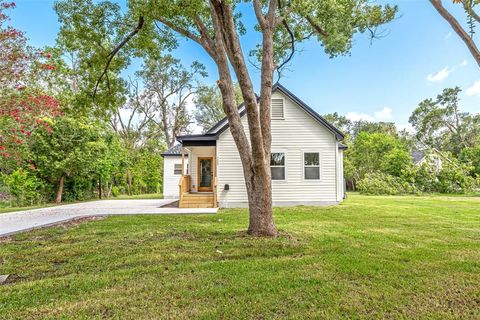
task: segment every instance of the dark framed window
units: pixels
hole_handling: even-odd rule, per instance
[[[174,164],[174,174],[177,175],[181,175],[182,173],[182,164]]]
[[[319,180],[320,178],[320,156],[318,152],[305,152],[304,155],[304,179],[309,180]]]
[[[271,154],[271,159],[270,163],[272,180],[285,180],[286,173],[285,162],[285,153],[273,152]]]

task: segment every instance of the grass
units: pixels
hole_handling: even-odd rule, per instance
[[[201,319],[344,318],[367,319],[378,318],[471,319],[480,317],[480,199],[461,197],[369,197],[353,195],[340,206],[324,208],[304,207],[275,209],[275,220],[283,235],[275,239],[251,238],[243,233],[249,216],[244,209],[226,209],[216,215],[152,216],[120,216],[68,226],[56,227],[19,234],[0,243],[0,274],[13,274],[12,282],[0,287],[0,314],[2,319],[36,319],[67,318],[90,319],[113,318],[157,319],[168,318]]]

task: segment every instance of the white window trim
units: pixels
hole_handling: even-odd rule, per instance
[[[273,107],[272,109],[272,105],[270,106],[271,118],[273,120],[284,120],[285,118],[285,98],[283,97],[279,97],[277,98],[271,97],[271,100],[275,99],[278,100],[282,100],[283,112],[283,117],[273,117],[272,113]]]
[[[318,150],[302,150],[302,164],[301,162],[302,170],[302,179],[303,181],[308,183],[309,182],[315,183],[322,182],[322,172],[323,174],[322,165],[322,152]],[[305,176],[305,153],[318,153],[319,155],[319,166],[318,164],[319,172],[319,179],[306,179]],[[309,167],[318,167],[316,166],[306,166]]]
[[[287,165],[288,155],[286,151],[287,150],[272,150],[271,153],[283,153],[285,156],[285,162],[284,166],[271,166],[270,164],[270,167],[284,167],[285,169],[285,179],[281,180],[277,179],[271,179],[272,183],[284,183],[288,182],[288,172]]]
[[[173,174],[176,175],[181,175],[182,168],[180,166],[180,173],[176,173],[177,169],[175,167],[178,165],[182,166],[181,165],[181,164],[174,163],[173,170]]]

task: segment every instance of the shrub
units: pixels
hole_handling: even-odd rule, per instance
[[[111,190],[111,192],[113,196],[114,197],[118,197],[120,195],[120,191],[118,187],[117,186],[113,186]]]
[[[438,192],[445,193],[466,193],[474,191],[476,188],[476,179],[469,175],[469,171],[470,167],[459,163],[456,160],[451,162],[445,162],[442,168],[439,172],[437,176],[438,179],[436,188]]]
[[[417,188],[412,184],[405,181],[400,178],[396,177],[380,172],[375,172],[364,175],[366,176],[363,179],[359,181],[357,186],[359,191],[363,194],[376,195],[387,195],[410,194],[414,194],[418,193]]]
[[[22,169],[18,169],[8,175],[4,174],[2,177],[3,182],[11,198],[11,204],[14,206],[25,206],[32,205],[44,202],[44,198],[42,194],[43,188],[43,183],[34,175],[28,171]]]
[[[414,175],[414,182],[416,186],[420,191],[424,192],[428,192],[428,193],[437,191],[436,189],[438,186],[438,180],[437,175],[433,166],[432,166],[425,163],[418,167]]]

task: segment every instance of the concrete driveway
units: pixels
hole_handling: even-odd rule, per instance
[[[146,200],[105,200],[80,203],[44,208],[22,211],[0,214],[0,236],[5,236],[24,231],[36,228],[43,227],[78,218],[85,217],[111,215],[150,214],[189,214],[216,213],[218,208],[191,208],[186,209],[163,207],[161,206],[174,202],[175,200],[150,199]]]

